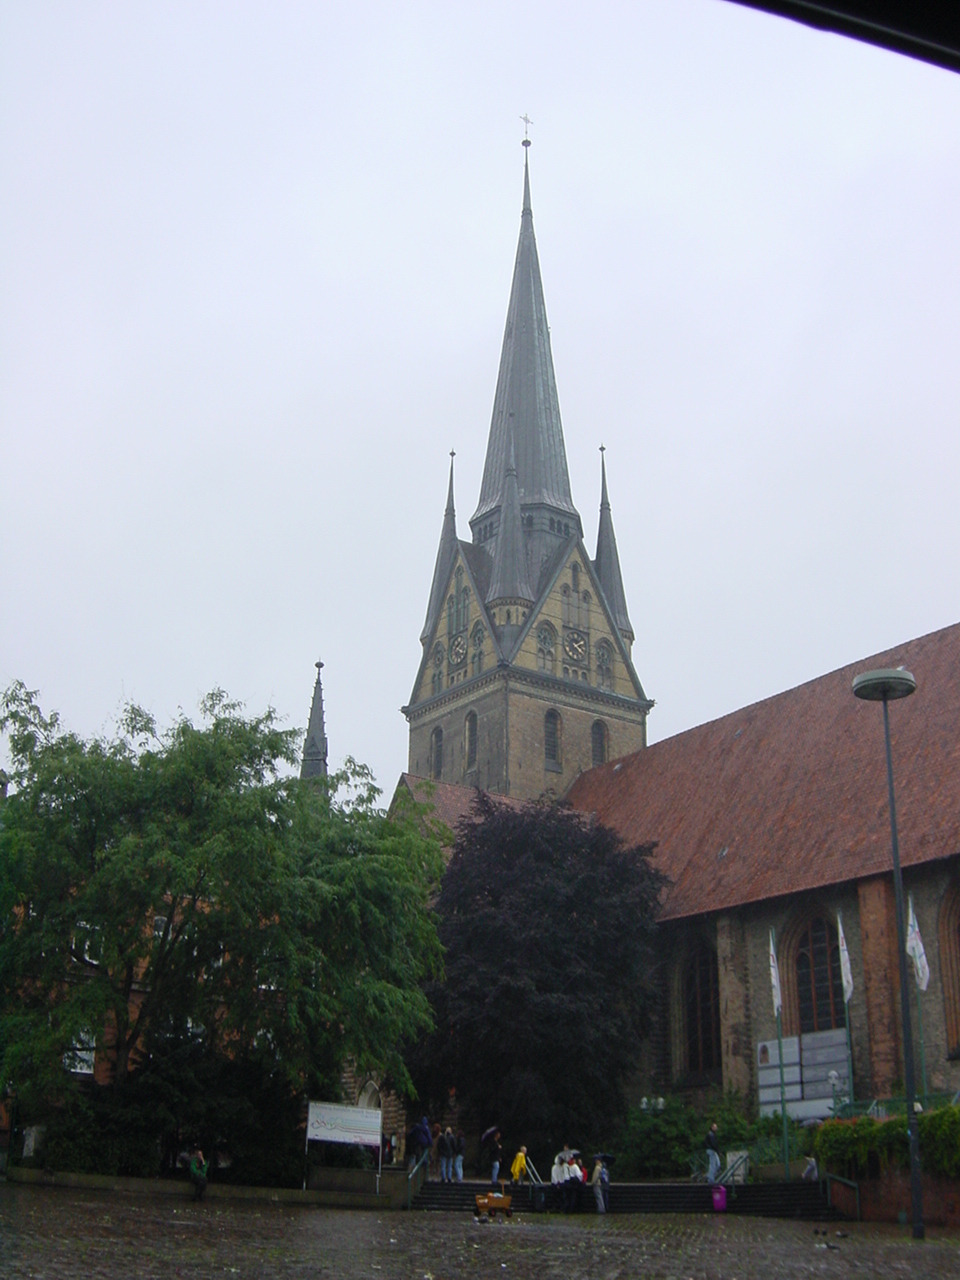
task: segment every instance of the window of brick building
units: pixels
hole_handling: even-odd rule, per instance
[[[465,721],[465,766],[468,771],[476,767],[477,760],[477,748],[478,726],[476,713],[471,711],[467,715]]]
[[[683,989],[686,1049],[686,1067],[689,1074],[699,1076],[719,1072],[721,1068],[721,1055],[718,964],[716,950],[701,938],[688,959],[684,977]]]
[[[561,771],[561,719],[558,712],[551,709],[546,714],[544,720],[544,747],[545,765],[548,770]]]
[[[604,764],[607,759],[607,749],[608,739],[607,728],[603,721],[598,720],[593,723],[591,730],[592,762],[594,767]]]
[[[843,995],[837,929],[825,918],[819,917],[810,922],[799,936],[796,961],[797,1000],[801,1035],[845,1026]]]
[[[433,730],[430,741],[430,758],[431,774],[434,779],[440,779],[442,775],[443,753],[443,733],[442,728],[438,727]]]

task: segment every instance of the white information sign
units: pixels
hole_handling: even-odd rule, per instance
[[[309,1102],[307,1140],[322,1141],[345,1144],[370,1146],[380,1148],[382,1110],[339,1104]]]

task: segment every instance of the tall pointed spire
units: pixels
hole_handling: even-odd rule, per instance
[[[526,150],[521,225],[479,503],[470,525],[478,542],[487,516],[495,518],[504,501],[509,449],[513,444],[519,497],[531,543],[539,540],[541,531],[557,535],[547,547],[548,552],[558,543],[566,525],[566,536],[580,524],[571,493],[541,276],[533,224],[528,159]],[[535,555],[534,573],[540,565],[541,555]]]
[[[522,521],[513,443],[511,439],[504,481],[504,493],[490,585],[485,603],[492,604],[498,601],[534,601],[535,595],[530,586],[523,538]]]
[[[634,635],[628,614],[608,493],[604,457],[605,449],[601,445],[601,500],[596,555],[594,564],[601,586],[618,628],[628,642],[633,643]]]
[[[441,610],[448,577],[454,560],[458,543],[454,502],[454,465],[455,451],[451,450],[447,501],[424,627],[420,637],[422,644],[426,644],[429,640]]]
[[[303,751],[300,775],[302,780],[327,775],[327,741],[325,733],[324,714],[321,673],[323,662],[319,660],[316,664],[317,673],[308,727]]]

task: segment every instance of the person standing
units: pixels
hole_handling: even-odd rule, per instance
[[[452,1129],[448,1126],[438,1140],[438,1147],[440,1162],[440,1174],[441,1182],[452,1183],[453,1179],[453,1164],[455,1149],[455,1141]]]
[[[591,1183],[596,1204],[597,1214],[604,1214],[606,1211],[606,1206],[604,1198],[603,1173],[603,1165],[601,1160],[598,1156],[591,1178]]]
[[[494,1135],[491,1144],[491,1182],[493,1186],[497,1185],[500,1168],[502,1160],[502,1150],[501,1135],[498,1129]]]
[[[513,1182],[519,1185],[522,1185],[527,1172],[526,1161],[526,1154],[527,1148],[523,1145],[517,1153],[511,1166],[511,1177]]]
[[[463,1180],[463,1164],[466,1144],[465,1135],[462,1128],[458,1128],[455,1140],[455,1145],[454,1168],[456,1181],[461,1184]]]
[[[189,1176],[194,1189],[194,1201],[202,1200],[207,1186],[207,1175],[209,1164],[204,1158],[202,1150],[197,1148],[192,1155],[189,1166]]]
[[[707,1134],[706,1141],[706,1147],[708,1162],[707,1181],[711,1184],[715,1183],[720,1172],[720,1151],[717,1133],[718,1128],[717,1123],[713,1122]]]

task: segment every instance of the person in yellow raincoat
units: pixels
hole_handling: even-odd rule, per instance
[[[517,1153],[511,1166],[511,1176],[513,1183],[522,1184],[527,1173],[526,1160],[526,1154],[527,1148],[523,1145]]]

